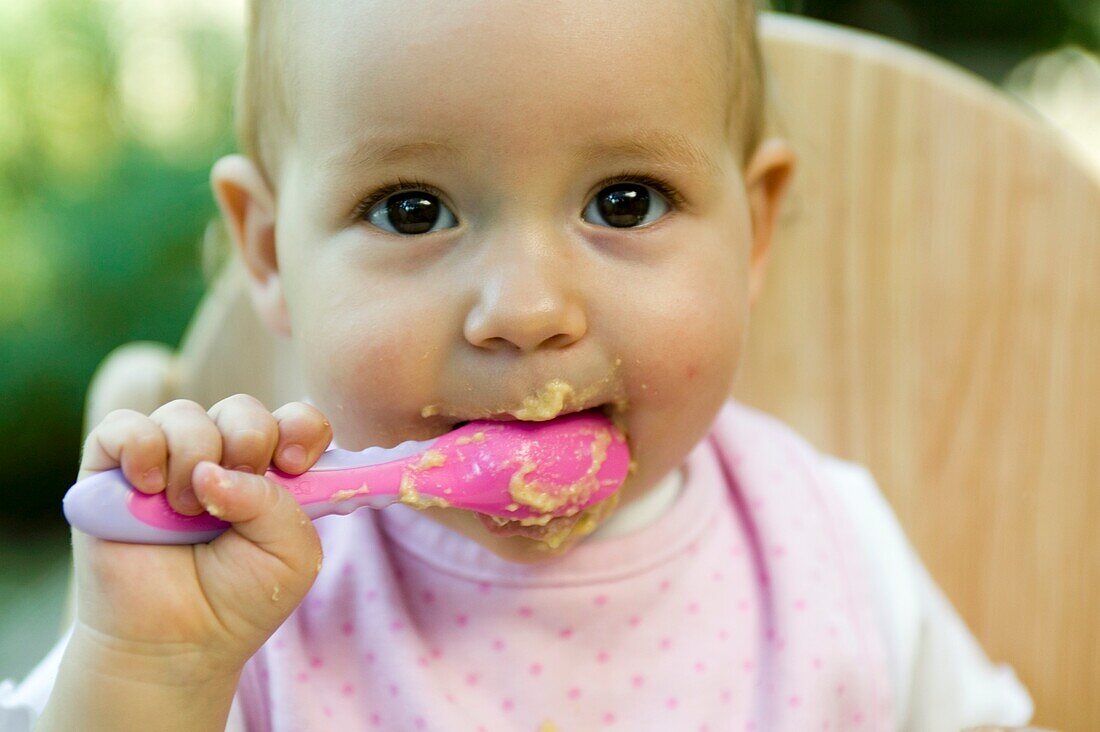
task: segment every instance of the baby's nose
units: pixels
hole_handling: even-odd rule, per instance
[[[489,255],[491,262],[481,273],[477,301],[468,314],[464,326],[465,339],[474,346],[491,350],[516,349],[522,352],[531,352],[543,348],[562,348],[578,341],[586,334],[588,325],[583,299],[578,287],[576,274],[560,256],[542,243],[533,242],[521,244],[513,242],[513,246],[496,247]]]

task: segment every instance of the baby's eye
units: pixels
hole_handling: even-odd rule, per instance
[[[365,215],[372,224],[388,232],[405,235],[417,235],[432,232],[438,222],[443,224],[442,228],[451,228],[458,224],[454,215],[435,195],[424,191],[414,190],[393,194],[375,204]]]
[[[590,223],[601,223],[590,216],[598,216],[603,223],[616,228],[628,228],[646,225],[658,219],[668,211],[670,207],[664,195],[650,186],[641,183],[628,181],[612,184],[600,190],[584,210],[584,219]]]

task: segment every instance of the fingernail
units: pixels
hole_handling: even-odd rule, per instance
[[[211,472],[211,476],[220,488],[228,486],[232,481],[232,474],[228,470],[217,463],[212,461],[202,461],[199,465],[207,465],[205,469]]]
[[[301,466],[306,461],[306,452],[300,445],[292,444],[283,449],[282,454],[283,461],[289,465],[294,466]]]
[[[158,466],[145,472],[142,478],[142,483],[146,488],[155,489],[159,489],[164,487],[164,479],[163,472]]]
[[[253,467],[249,465],[239,465],[232,469],[240,472],[251,473],[255,473]]]

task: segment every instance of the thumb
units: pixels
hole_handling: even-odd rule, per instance
[[[311,521],[291,494],[282,486],[262,476],[240,471],[227,470],[209,460],[197,463],[192,476],[192,486],[199,501],[210,514],[232,524],[232,529],[249,541],[280,559],[296,573],[316,574],[320,567],[321,549],[319,537]]]

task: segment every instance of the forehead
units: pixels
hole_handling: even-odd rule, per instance
[[[711,0],[672,2],[665,0],[558,0],[536,4],[511,0],[449,0],[445,2],[367,2],[352,0],[315,0],[296,4],[289,39],[298,81],[290,94],[295,99],[298,146],[317,160],[337,165],[385,156],[439,155],[492,148],[515,155],[568,151],[595,156],[608,144],[623,152],[645,148],[659,151],[668,162],[685,161],[706,164],[706,149],[725,141],[725,101],[727,50],[720,14]]]

